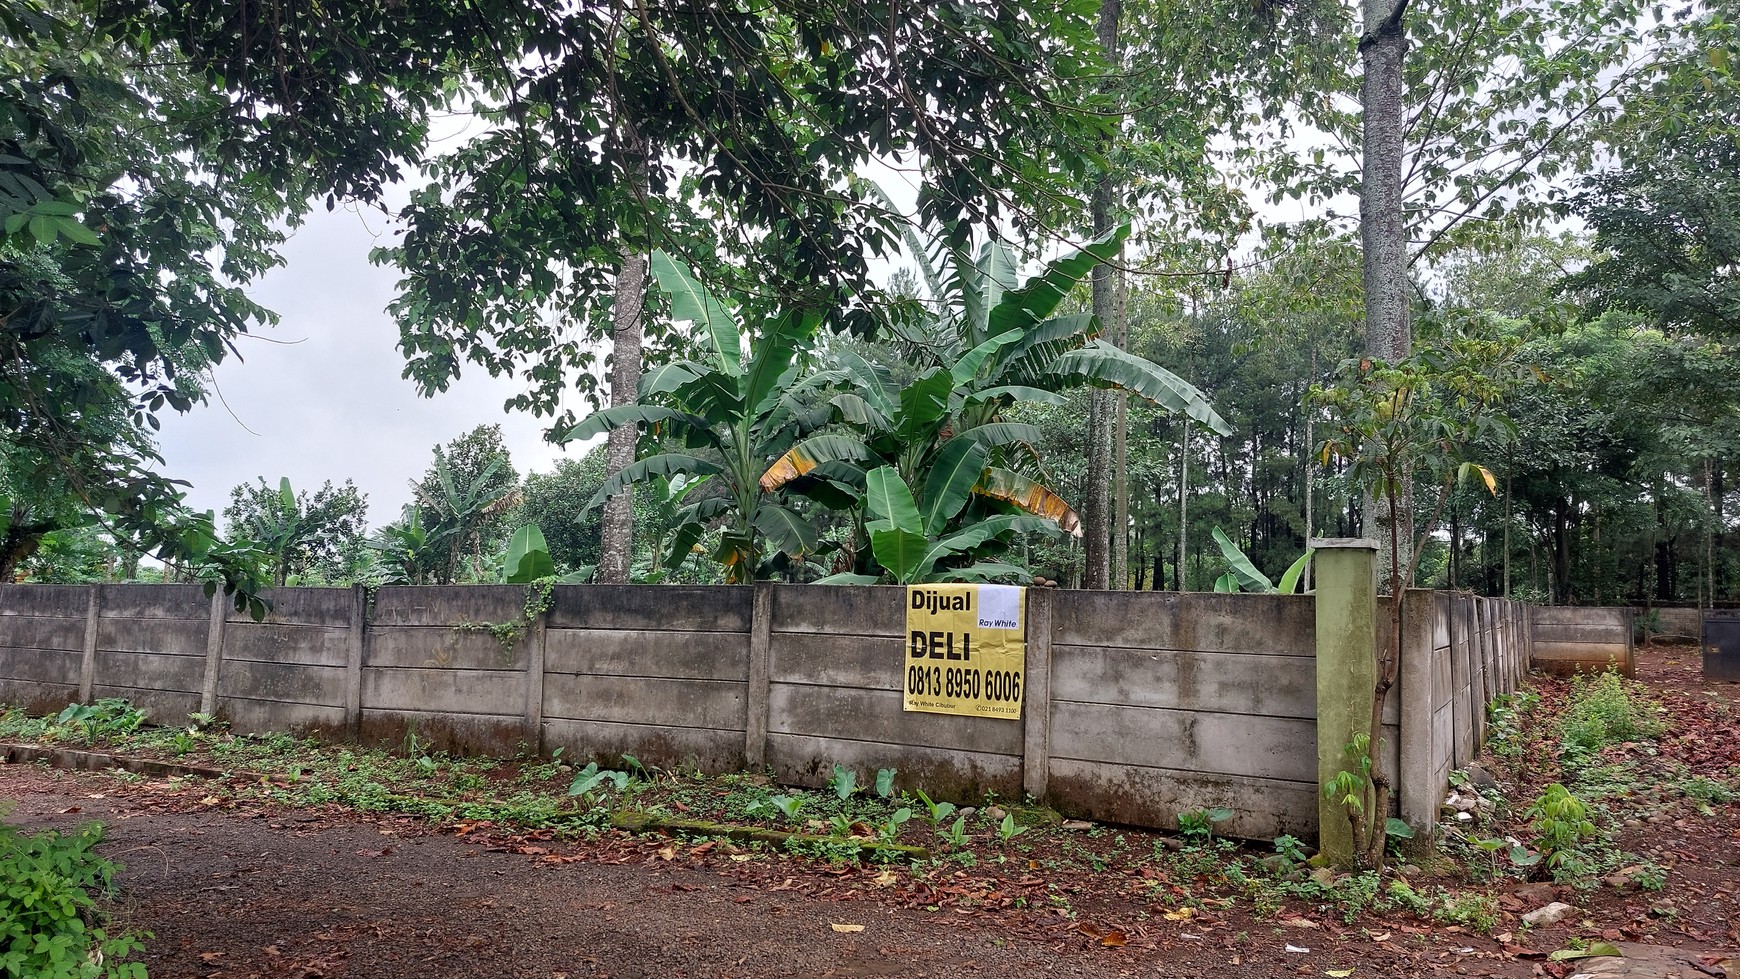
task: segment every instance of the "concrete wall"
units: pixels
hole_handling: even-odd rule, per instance
[[[1522,603],[1458,593],[1414,590],[1404,605],[1404,640],[1399,675],[1399,816],[1418,832],[1434,826],[1451,770],[1467,765],[1476,756],[1487,735],[1487,707],[1497,697],[1514,693],[1529,664],[1529,648],[1532,642],[1531,608]]]
[[[1600,671],[1613,667],[1627,677],[1635,677],[1634,624],[1636,610],[1628,607],[1566,607],[1533,607],[1529,614],[1535,637],[1530,661],[1533,668],[1562,675],[1578,672]]]
[[[0,586],[0,700],[43,711],[93,696],[128,696],[158,723],[175,724],[194,709],[217,712],[239,732],[294,731],[499,755],[564,748],[568,757],[614,764],[629,754],[652,766],[692,765],[713,772],[766,766],[784,783],[819,786],[839,763],[862,773],[895,767],[902,785],[956,798],[1034,793],[1074,816],[1170,828],[1181,810],[1224,805],[1236,814],[1224,830],[1248,837],[1315,834],[1317,821],[1315,606],[1312,597],[1030,590],[1024,712],[1019,721],[903,712],[905,591],[896,587],[760,586],[557,586],[541,616],[525,620],[529,590],[518,585],[277,590],[266,622],[253,623],[194,586]],[[1403,805],[1440,793],[1451,765],[1465,764],[1479,738],[1485,703],[1521,675],[1519,605],[1422,592],[1407,653],[1385,711],[1385,765],[1421,766]],[[1410,708],[1414,688],[1426,690],[1423,709]]]
[[[1052,593],[1048,795],[1061,808],[1107,821],[1172,826],[1178,812],[1205,806],[1224,806],[1234,811],[1225,831],[1251,838],[1315,832],[1317,806],[1315,651],[1312,601],[1310,597],[1239,594],[1065,591]]]
[[[52,585],[12,585],[0,587],[0,701],[18,705],[33,713],[44,713],[78,700],[81,667],[93,592],[89,587]]]
[[[1704,610],[1699,607],[1666,607],[1658,606],[1653,608],[1641,608],[1636,610],[1637,617],[1642,618],[1653,611],[1656,617],[1655,628],[1649,631],[1648,638],[1653,641],[1680,644],[1697,644],[1701,635]]]

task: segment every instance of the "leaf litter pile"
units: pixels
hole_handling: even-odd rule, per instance
[[[1215,836],[1216,810],[1180,815],[1191,832],[1168,834],[1066,820],[1043,808],[989,798],[966,807],[892,789],[887,775],[838,772],[828,788],[800,792],[751,774],[706,778],[629,766],[608,771],[531,758],[501,763],[408,752],[399,757],[290,740],[237,738],[196,728],[178,742],[146,729],[117,736],[79,730],[107,749],[230,772],[220,779],[61,772],[24,764],[0,767],[0,795],[21,800],[13,821],[66,827],[94,817],[110,825],[109,852],[127,865],[125,911],[129,926],[152,933],[145,959],[153,976],[962,975],[976,970],[1084,975],[1572,976],[1596,955],[1647,945],[1672,946],[1686,975],[1731,975],[1740,900],[1740,743],[1733,686],[1701,684],[1694,654],[1664,646],[1641,651],[1643,687],[1534,677],[1533,694],[1494,716],[1482,764],[1457,776],[1433,850],[1397,856],[1382,873],[1345,874],[1311,866],[1298,840],[1234,843]],[[1558,784],[1581,806],[1589,833],[1565,832],[1542,802]],[[15,712],[0,720],[0,741],[76,742],[64,731],[28,730]],[[1613,727],[1619,702],[1642,718],[1636,737],[1590,738],[1584,728]]]

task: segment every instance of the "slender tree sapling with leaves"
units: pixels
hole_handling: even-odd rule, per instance
[[[1376,652],[1376,676],[1369,726],[1349,749],[1350,758],[1364,759],[1358,772],[1347,772],[1324,788],[1325,794],[1341,800],[1354,820],[1354,858],[1363,867],[1381,866],[1394,775],[1369,759],[1381,758],[1382,706],[1398,675],[1404,633],[1402,626],[1408,590],[1417,572],[1424,539],[1432,533],[1457,482],[1477,477],[1490,493],[1497,489],[1492,472],[1465,456],[1478,439],[1509,437],[1509,422],[1493,410],[1507,391],[1506,370],[1515,348],[1507,341],[1451,334],[1394,364],[1367,357],[1344,365],[1337,385],[1313,388],[1312,400],[1329,411],[1331,431],[1319,450],[1322,461],[1342,460],[1351,484],[1396,521],[1415,484],[1435,490],[1435,499],[1402,561],[1403,545],[1391,539],[1385,584],[1391,597],[1391,641]]]

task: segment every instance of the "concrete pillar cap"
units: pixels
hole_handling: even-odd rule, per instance
[[[1369,538],[1313,538],[1308,541],[1308,547],[1315,550],[1350,549],[1360,549],[1376,551],[1379,545],[1375,539]]]

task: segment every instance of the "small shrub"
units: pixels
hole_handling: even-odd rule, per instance
[[[111,893],[117,866],[93,852],[102,835],[102,826],[93,822],[66,836],[49,830],[27,836],[15,827],[0,824],[0,974],[48,979],[146,979],[145,966],[125,960],[142,949],[142,943],[131,933],[111,937],[101,926],[104,916],[96,900]]]
[[[1290,861],[1296,863],[1302,863],[1307,859],[1306,846],[1303,841],[1289,834],[1285,834],[1273,840],[1275,852]]]
[[[1495,898],[1486,894],[1470,892],[1456,895],[1444,893],[1433,913],[1435,920],[1448,925],[1460,925],[1476,933],[1492,932],[1500,920],[1500,909]]]
[[[1537,835],[1537,848],[1545,858],[1547,866],[1562,875],[1574,874],[1584,869],[1586,862],[1581,852],[1583,841],[1597,835],[1598,829],[1588,818],[1586,805],[1561,784],[1553,782],[1524,813]]]
[[[1561,740],[1568,749],[1578,752],[1594,752],[1610,745],[1652,738],[1660,735],[1666,728],[1659,709],[1642,700],[1617,673],[1609,671],[1591,678],[1581,675],[1572,678],[1570,697],[1559,723]]]
[[[1195,839],[1206,840],[1212,837],[1215,824],[1230,819],[1233,815],[1232,810],[1221,807],[1211,807],[1185,811],[1178,814],[1179,829],[1182,835]]]
[[[1708,804],[1723,804],[1732,802],[1740,797],[1732,787],[1720,781],[1703,776],[1691,776],[1678,783],[1676,787],[1683,796]]]

